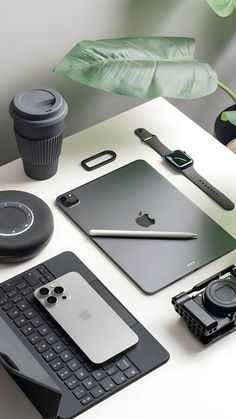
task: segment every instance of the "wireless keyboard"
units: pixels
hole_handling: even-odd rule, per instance
[[[168,360],[168,353],[118,301],[73,253],[66,252],[5,282],[0,285],[0,309],[1,315],[18,337],[37,359],[61,390],[62,396],[59,408],[58,417],[69,418],[79,414],[136,380],[151,370],[159,366]],[[78,271],[92,286],[139,336],[139,342],[136,347],[117,357],[110,362],[99,366],[92,364],[86,356],[55,321],[51,319],[46,311],[35,299],[33,293],[35,289],[70,271]]]

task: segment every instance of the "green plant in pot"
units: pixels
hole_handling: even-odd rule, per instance
[[[147,99],[154,98],[159,96],[186,99],[193,99],[202,97],[213,93],[218,87],[224,90],[236,104],[236,97],[232,91],[218,80],[216,73],[209,64],[197,61],[194,57],[195,42],[194,38],[178,37],[135,37],[133,38],[125,38],[101,40],[84,40],[75,45],[55,67],[54,71],[77,82],[110,92]],[[236,111],[230,109],[220,115],[219,122],[224,127],[233,126],[234,135],[229,140],[225,132],[224,145],[236,137]],[[214,130],[217,137],[218,122]]]

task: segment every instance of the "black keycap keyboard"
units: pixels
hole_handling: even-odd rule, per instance
[[[56,278],[47,270],[45,266],[41,265],[27,272],[0,285],[0,307],[12,321],[13,327],[17,327],[21,332],[24,339],[28,341],[41,356],[43,361],[51,366],[52,374],[56,375],[82,406],[86,406],[96,399],[102,399],[107,397],[107,393],[117,387],[121,386],[125,381],[130,380],[140,374],[139,370],[130,360],[127,355],[121,356],[113,361],[102,366],[97,366],[91,363],[85,355],[74,343],[61,327],[54,322],[34,298],[33,292],[38,287],[49,282]]]

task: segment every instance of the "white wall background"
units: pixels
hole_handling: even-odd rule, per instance
[[[11,99],[18,90],[34,86],[50,86],[60,91],[67,101],[70,108],[65,136],[76,132],[139,104],[141,100],[106,93],[77,84],[52,73],[52,68],[74,44],[83,39],[97,39],[113,37],[160,35],[167,36],[192,36],[197,38],[196,57],[211,64],[217,72],[220,80],[236,90],[235,64],[236,22],[236,14],[224,19],[215,15],[209,8],[205,0],[39,0],[0,0],[0,148],[0,165],[18,157],[12,126],[12,122],[8,114],[8,107]],[[218,91],[209,97],[193,101],[170,100],[178,107],[207,130],[211,132],[216,115],[225,107],[231,105],[230,101],[222,92]]]

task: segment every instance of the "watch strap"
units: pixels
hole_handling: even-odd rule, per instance
[[[223,208],[226,210],[232,210],[235,206],[233,202],[222,193],[218,190],[205,179],[199,175],[199,173],[194,169],[193,165],[183,170],[182,173],[193,183],[198,187],[205,193],[215,201]]]
[[[192,165],[180,171],[193,183],[216,202],[223,208],[226,210],[232,210],[235,206],[233,202],[202,177],[198,173],[194,168]],[[157,136],[152,134],[144,128],[137,128],[134,132],[140,139],[144,144],[145,142],[149,146],[161,156],[165,159],[165,156],[173,152],[161,142]]]
[[[151,134],[150,132],[143,128],[137,128],[134,132],[141,140],[143,143],[147,143],[151,148],[157,152],[160,156],[165,157],[165,155],[171,153],[171,150],[166,147],[159,139],[156,135]]]

